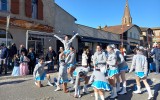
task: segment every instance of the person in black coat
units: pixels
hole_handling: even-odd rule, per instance
[[[54,63],[56,60],[56,53],[50,45],[49,50],[46,56],[46,61],[50,61],[52,62],[48,64],[48,71],[52,70],[53,72],[54,70]]]
[[[24,51],[26,56],[27,54],[28,53],[26,47],[25,49],[24,45],[20,45],[19,51],[19,55],[21,55],[22,51],[23,53]]]
[[[12,55],[10,55],[13,60],[15,54],[17,54],[17,48],[15,43],[14,42],[11,46],[10,50],[11,54]]]
[[[29,52],[27,57],[31,60],[30,61],[28,64],[29,64],[29,74],[33,74],[34,69],[36,64],[36,55],[33,48],[29,48]]]

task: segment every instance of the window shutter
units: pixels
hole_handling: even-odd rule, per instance
[[[42,0],[38,0],[38,15],[37,17],[39,20],[43,20],[43,4]]]
[[[20,4],[19,6],[19,0],[11,0],[11,13],[15,14],[19,14],[19,8]]]
[[[33,0],[25,0],[25,11],[26,17],[30,17],[31,19],[32,15],[32,8],[31,1]]]

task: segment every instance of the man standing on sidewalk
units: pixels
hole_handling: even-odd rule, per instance
[[[7,73],[7,64],[8,50],[7,48],[4,44],[4,43],[1,44],[1,48],[0,61],[0,73],[1,75],[4,69],[5,73],[6,75]]]
[[[51,61],[48,65],[48,71],[53,70],[54,72],[54,62],[56,59],[56,54],[52,47],[50,45],[49,50],[46,56],[46,61]]]
[[[155,55],[153,56],[155,57],[154,60],[155,58],[156,70],[156,74],[159,74],[160,66],[160,45],[158,43],[157,45],[151,52],[151,56]]]

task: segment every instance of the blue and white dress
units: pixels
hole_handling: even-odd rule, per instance
[[[135,75],[139,77],[139,78],[143,78],[147,76],[148,68],[147,58],[144,56],[142,52],[138,52],[137,54],[133,56],[132,64],[129,72],[132,72],[135,67]]]
[[[64,66],[64,63],[65,61],[61,59],[62,60],[58,60],[60,61],[60,66],[59,70],[58,81],[57,82],[58,84],[67,83],[69,82],[67,72],[67,66]]]
[[[34,69],[33,76],[36,81],[40,81],[45,80],[46,74],[45,70],[44,69],[45,65],[51,62],[52,61],[47,61],[42,64],[38,63],[38,65],[37,63]]]
[[[12,76],[20,76],[20,65],[19,67],[20,63],[20,59],[16,58],[14,61],[14,67],[12,72]]]
[[[92,74],[90,78],[89,83],[93,83],[92,84],[91,86],[97,89],[100,89],[109,91],[110,90],[110,86],[105,76],[102,72],[95,70]]]
[[[126,71],[124,72],[128,71],[128,66],[124,59],[123,55],[121,54],[120,50],[116,49],[114,49],[115,52],[117,57],[118,67],[118,71],[121,72]]]
[[[76,63],[76,60],[74,51],[72,51],[72,53],[71,51],[65,60],[66,65],[67,63],[67,68],[75,67]]]
[[[112,53],[108,53],[108,56],[107,63],[109,66],[108,77],[112,77],[117,74],[119,74],[119,72],[117,64],[117,57],[115,53],[116,52],[110,52]]]

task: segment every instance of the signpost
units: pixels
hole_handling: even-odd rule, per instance
[[[7,17],[6,30],[6,48],[8,45],[8,33],[10,20],[10,15],[7,16]]]

